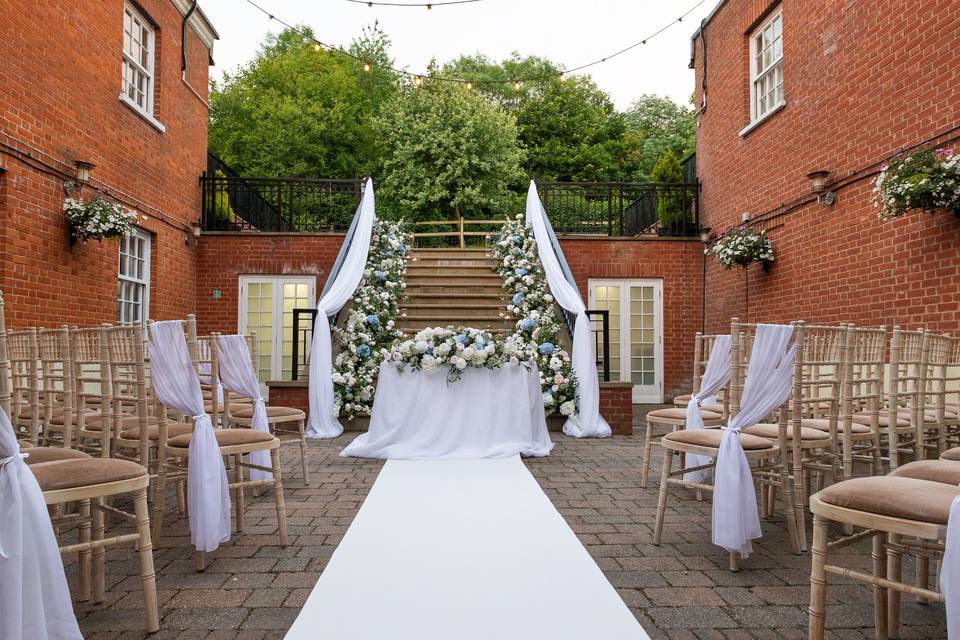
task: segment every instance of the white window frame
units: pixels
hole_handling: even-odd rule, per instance
[[[121,71],[121,90],[119,96],[120,101],[146,120],[161,132],[166,129],[154,116],[156,40],[156,30],[152,23],[132,3],[124,2],[124,8],[122,32]],[[128,79],[129,69],[132,65],[133,73],[140,74],[145,78],[143,105],[139,104],[135,98],[130,96],[128,92],[132,86]],[[147,51],[146,66],[127,48],[128,39],[133,39],[134,31],[142,31],[144,41],[138,45]],[[130,31],[126,30],[129,21]]]
[[[742,134],[780,109],[785,103],[783,92],[783,29],[782,10],[778,9],[765,19],[763,23],[750,34],[750,56],[749,60],[750,68],[750,102],[751,124]],[[781,80],[779,92],[780,98],[766,105],[765,111],[760,112],[758,86],[775,73],[780,70]],[[760,42],[769,27],[773,35],[769,43],[771,50],[771,62],[760,70],[757,66],[757,57],[761,53]],[[774,85],[774,99],[777,94],[777,85]],[[776,55],[777,44],[779,44],[779,55]],[[778,25],[779,35],[774,31]]]
[[[118,251],[118,268],[117,317],[119,323],[128,324],[138,320],[140,324],[145,325],[149,315],[150,285],[150,275],[152,240],[152,235],[148,232],[135,227],[130,238],[125,238],[121,238]],[[139,287],[141,291],[141,299],[140,303],[141,315],[139,319],[132,319],[125,315],[125,301],[124,296],[125,284],[134,287]],[[123,273],[123,267],[124,259],[129,256],[140,257],[143,261],[143,271],[141,277]],[[138,256],[134,253],[125,252],[125,248],[129,250],[131,237],[142,240],[142,254]]]

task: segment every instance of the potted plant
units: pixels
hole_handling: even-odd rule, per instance
[[[657,199],[658,235],[665,236],[684,236],[696,234],[696,229],[691,229],[692,223],[689,214],[690,201],[682,187],[683,177],[681,166],[677,157],[672,150],[668,150],[660,157],[651,174],[651,180],[659,184],[656,188]]]
[[[765,231],[759,231],[749,228],[746,224],[742,224],[720,235],[711,247],[705,249],[705,253],[713,253],[719,263],[726,269],[730,269],[735,266],[746,267],[755,262],[759,262],[763,264],[765,271],[769,269],[770,264],[774,261],[774,254],[772,244]]]
[[[63,210],[67,217],[70,227],[70,245],[94,239],[100,241],[106,238],[129,236],[133,231],[133,225],[138,219],[136,212],[124,208],[120,204],[109,202],[97,196],[87,202],[81,199],[68,198],[64,201]]]
[[[960,218],[960,156],[949,150],[940,149],[919,151],[896,159],[883,169],[874,182],[874,203],[880,210],[878,216],[881,220],[899,217],[911,211],[919,210],[931,213],[947,209]]]

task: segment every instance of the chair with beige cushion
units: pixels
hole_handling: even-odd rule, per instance
[[[960,445],[960,336],[950,336],[946,360],[944,386],[944,409],[948,414],[945,419],[945,428],[948,447]]]
[[[107,331],[110,325],[101,325],[94,328],[70,328],[71,382],[74,397],[73,428],[75,447],[101,457],[110,457],[111,430],[103,426],[109,423],[112,408]],[[56,422],[58,418],[54,416],[51,421]]]
[[[880,417],[885,418],[887,424],[886,433],[890,469],[894,469],[909,458],[919,459],[923,441],[917,436],[923,429],[923,423],[931,417],[921,408],[925,406],[925,383],[927,375],[927,358],[929,354],[929,333],[922,329],[908,332],[895,325],[891,339],[889,361],[889,376],[886,407],[879,411]]]
[[[69,328],[65,325],[58,329],[39,329],[38,334],[38,352],[41,365],[41,386],[42,390],[41,405],[41,420],[43,427],[41,443],[46,446],[56,444],[68,448],[72,446],[73,436],[73,425],[74,397],[72,385]],[[55,415],[61,419],[54,422]]]
[[[8,356],[11,369],[12,393],[10,418],[17,436],[36,446],[39,442],[39,435],[41,418],[39,373],[38,364],[39,360],[37,332],[35,328],[7,332],[7,340]]]

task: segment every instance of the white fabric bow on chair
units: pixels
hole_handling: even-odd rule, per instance
[[[700,390],[692,396],[687,405],[685,425],[685,429],[703,429],[704,425],[700,409],[701,404],[714,399],[717,392],[727,385],[730,379],[731,371],[731,343],[729,335],[720,335],[715,338],[708,361],[707,366],[702,376]],[[696,454],[687,454],[686,459],[687,466],[692,467],[707,465],[712,460],[708,457]],[[709,468],[685,473],[684,479],[691,482],[701,482],[709,476]]]
[[[314,325],[309,367],[309,422],[306,436],[313,438],[335,438],[343,432],[343,428],[334,414],[334,390],[332,378],[332,351],[329,320],[328,316],[335,314],[348,302],[360,283],[367,261],[373,224],[375,220],[375,203],[372,179],[367,179],[363,197],[358,209],[358,219],[353,238],[335,281],[317,303],[317,313]]]
[[[190,358],[184,335],[182,320],[151,323],[149,345],[153,386],[157,397],[164,406],[185,415],[192,416],[195,424],[189,448],[188,467],[188,515],[192,542],[199,551],[207,552],[214,551],[220,543],[229,540],[231,532],[231,504],[226,473],[210,417],[206,414],[199,380]]]
[[[0,637],[4,640],[83,640],[74,612],[59,550],[41,488],[25,463],[8,416],[0,408]]]
[[[220,379],[227,390],[255,400],[251,426],[254,430],[269,433],[268,419],[264,402],[253,366],[245,337],[241,335],[217,336]],[[270,451],[263,450],[250,453],[250,463],[267,468],[271,467]],[[271,473],[257,469],[250,469],[250,479],[257,480],[272,477]]]
[[[607,437],[611,435],[611,428],[599,413],[599,382],[590,320],[586,313],[586,308],[576,286],[567,281],[553,248],[546,225],[546,214],[537,192],[535,183],[531,181],[526,202],[526,224],[532,226],[542,267],[547,278],[549,288],[558,304],[564,309],[576,315],[573,337],[572,354],[572,366],[577,379],[578,413],[567,420],[563,428],[565,434],[576,437]]]
[[[790,393],[796,347],[795,343],[787,348],[793,334],[793,326],[758,324],[742,396],[741,411],[725,426],[716,462],[712,518],[712,542],[746,559],[752,551],[752,540],[761,537],[761,531],[752,474],[740,441],[739,435],[741,428],[755,424],[786,401]]]

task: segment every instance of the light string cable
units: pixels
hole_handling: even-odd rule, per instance
[[[389,2],[383,2],[367,0],[347,0],[348,2],[356,4],[363,4],[371,8],[375,6],[382,6],[406,8],[425,8],[430,11],[433,7],[442,6],[468,4],[480,2],[483,0],[448,0],[444,1],[419,3]]]

